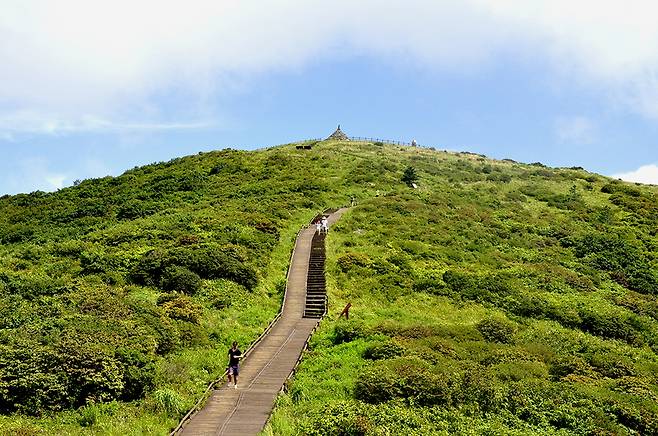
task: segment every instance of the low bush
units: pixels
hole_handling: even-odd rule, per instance
[[[155,212],[156,208],[154,204],[138,200],[129,200],[120,206],[117,212],[117,218],[124,220],[132,220],[137,218],[141,218],[149,215]]]
[[[2,376],[0,403],[0,410],[7,412],[18,411],[28,414],[38,414],[45,410],[56,410],[79,407],[90,401],[106,401],[119,398],[125,386],[124,382],[123,367],[113,355],[97,343],[68,341],[55,347],[26,344],[22,347],[4,347],[0,352],[0,372]],[[54,366],[58,371],[51,371]]]
[[[460,384],[455,389],[454,399],[455,403],[474,404],[481,410],[487,412],[499,410],[504,403],[506,392],[504,386],[498,383],[491,374],[477,369],[469,370],[464,373]]]
[[[194,248],[183,246],[169,251],[163,250],[154,250],[147,253],[137,262],[131,274],[131,278],[135,283],[150,286],[160,285],[165,272],[172,267],[183,267],[191,271],[201,278],[214,279],[226,278],[242,285],[251,290],[255,288],[258,282],[256,270],[246,264],[246,259],[236,250],[231,247],[208,247]],[[187,279],[192,281],[191,276],[187,275]],[[182,274],[180,269],[178,275]]]
[[[389,322],[385,322],[375,327],[374,331],[390,336],[395,336],[403,338],[425,338],[438,335],[440,331],[440,329],[434,326],[424,325],[419,324],[413,325],[403,325]]]
[[[488,318],[481,321],[476,324],[477,329],[487,341],[492,342],[507,343],[511,343],[516,330],[515,324],[508,320],[497,318]]]
[[[368,329],[362,322],[342,320],[335,324],[332,341],[335,344],[339,344],[352,341],[356,339],[367,337],[369,333]]]
[[[167,291],[175,291],[194,296],[201,287],[201,278],[195,273],[184,267],[176,266],[171,266],[166,269],[161,280],[161,288]]]
[[[184,410],[185,406],[179,394],[173,390],[168,388],[162,388],[153,392],[152,399],[153,405],[156,411],[163,413],[170,417],[178,417]]]
[[[481,302],[496,302],[505,296],[510,294],[512,290],[507,278],[503,275],[485,275],[481,276],[453,270],[446,270],[443,275],[443,280],[448,288],[455,294],[460,296],[465,299]]]
[[[595,375],[595,371],[582,357],[576,356],[558,356],[549,361],[549,374],[552,376],[554,380],[558,381],[565,377],[572,375],[581,376],[586,376],[591,377]]]
[[[606,338],[619,339],[627,342],[633,345],[642,345],[645,341],[641,332],[637,330],[634,325],[633,318],[619,313],[603,313],[589,309],[582,309],[579,314],[582,319],[581,329],[592,334]]]
[[[377,362],[358,377],[355,386],[354,394],[357,399],[374,404],[385,402],[397,398],[419,405],[447,405],[451,403],[453,393],[456,388],[455,380],[443,374],[433,372],[431,366],[419,359],[400,357],[393,359]]]
[[[337,263],[342,272],[347,272],[355,267],[369,267],[371,264],[371,260],[366,254],[362,253],[357,253],[351,252],[341,256],[337,258]]]
[[[141,399],[149,391],[154,387],[154,383],[156,371],[154,356],[147,355],[140,351],[123,347],[116,350],[116,357],[123,366],[123,377],[124,387],[120,398],[125,401],[131,401]]]
[[[300,429],[302,434],[310,436],[364,436],[372,432],[373,426],[368,416],[370,411],[368,407],[364,403],[353,401],[337,401],[326,404],[318,410],[312,411],[306,424]]]
[[[394,357],[401,356],[404,352],[404,348],[392,341],[387,341],[389,342],[377,343],[369,346],[365,349],[364,354],[364,358],[372,360],[376,360],[389,359]]]
[[[658,278],[646,256],[638,246],[618,235],[599,233],[591,233],[572,241],[576,256],[584,259],[597,268],[610,273],[611,278],[621,285],[644,294],[658,294]]]
[[[172,319],[190,322],[190,323],[199,324],[201,319],[202,311],[202,307],[193,301],[189,296],[176,293],[171,293],[160,296],[158,303],[162,308],[163,312]]]

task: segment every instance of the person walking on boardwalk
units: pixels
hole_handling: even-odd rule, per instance
[[[234,388],[237,389],[239,370],[239,361],[242,356],[242,352],[239,350],[237,341],[234,341],[231,348],[228,351],[229,364],[228,365],[228,381],[230,385],[232,377],[233,378]]]
[[[326,234],[328,233],[328,220],[326,216],[323,216],[321,222],[321,224],[322,232]]]
[[[317,219],[315,223],[317,233],[321,233],[322,229],[322,224],[320,219]]]

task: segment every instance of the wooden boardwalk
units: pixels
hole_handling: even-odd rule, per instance
[[[313,318],[303,318],[306,299],[306,286],[311,248],[311,243],[315,230],[313,226],[301,231],[297,239],[289,271],[286,295],[281,316],[264,338],[260,341],[240,366],[238,389],[225,384],[219,389],[214,390],[203,408],[190,419],[177,434],[186,436],[209,435],[257,435],[263,428],[272,410],[276,397],[295,366],[311,333],[320,320]],[[345,209],[340,209],[329,216],[330,226],[338,219]]]

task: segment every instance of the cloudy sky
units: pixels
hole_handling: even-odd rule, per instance
[[[0,0],[0,194],[57,189],[79,179],[118,174],[134,166],[207,150],[228,147],[249,149],[328,135],[339,122],[348,134],[406,140],[416,139],[421,144],[555,166],[582,166],[591,171],[635,181],[658,184],[658,7],[652,1],[572,0],[387,0],[334,1],[296,0],[190,0],[186,1]]]

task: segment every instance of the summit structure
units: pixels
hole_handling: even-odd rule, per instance
[[[327,139],[328,140],[332,140],[349,141],[349,138],[341,129],[339,124],[337,128]]]

